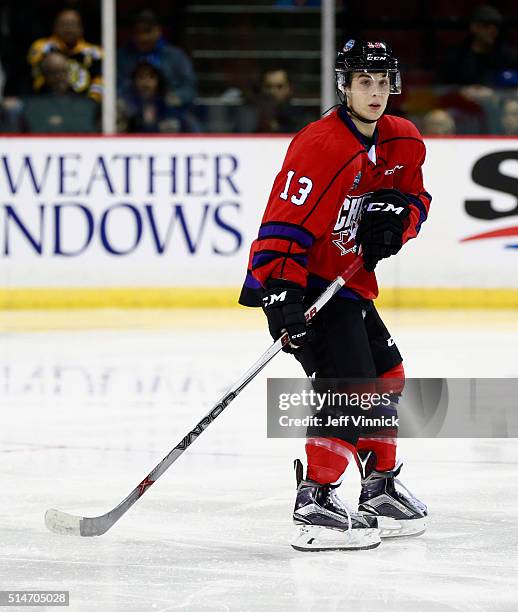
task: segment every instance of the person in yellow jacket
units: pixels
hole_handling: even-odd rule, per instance
[[[103,90],[102,71],[102,47],[86,42],[83,37],[83,28],[81,16],[78,11],[71,9],[66,9],[59,12],[55,18],[53,32],[50,37],[37,39],[30,47],[27,58],[32,68],[33,84],[34,92],[45,90],[45,78],[41,68],[42,61],[48,53],[59,51],[67,57],[70,86],[75,93],[84,94],[96,101],[101,102]]]

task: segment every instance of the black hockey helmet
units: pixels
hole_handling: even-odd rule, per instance
[[[382,72],[388,74],[390,82],[390,94],[401,94],[401,80],[397,58],[395,58],[389,45],[382,41],[367,41],[350,39],[344,45],[337,55],[335,70],[338,90],[343,94],[344,87],[351,83],[352,72]]]

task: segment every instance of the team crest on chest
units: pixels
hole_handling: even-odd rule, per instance
[[[332,234],[332,242],[340,251],[340,255],[345,255],[353,251],[356,247],[355,238],[359,222],[361,215],[362,205],[365,195],[354,197],[347,196],[344,201],[339,211],[335,225]],[[360,180],[361,172],[354,178]]]

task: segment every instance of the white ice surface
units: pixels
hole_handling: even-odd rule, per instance
[[[515,440],[401,440],[400,453],[406,461],[401,480],[430,506],[431,522],[425,537],[385,542],[376,550],[361,552],[298,553],[290,548],[294,480],[291,468],[292,458],[303,455],[303,441],[266,440],[266,376],[300,376],[298,365],[283,354],[260,375],[110,532],[99,538],[77,538],[54,535],[45,529],[43,519],[47,507],[89,516],[105,513],[127,494],[209,408],[226,386],[254,361],[269,341],[260,329],[232,330],[231,317],[227,329],[209,330],[87,331],[10,333],[0,336],[0,485],[0,589],[70,589],[71,611],[249,610],[362,611],[496,610],[513,612],[518,609],[518,445]],[[417,376],[509,376],[518,374],[518,331],[498,329],[435,328],[423,331],[396,317],[391,328],[406,358],[407,374]],[[339,494],[352,503],[358,496],[358,477],[352,465]]]

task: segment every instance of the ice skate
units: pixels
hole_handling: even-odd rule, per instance
[[[362,486],[358,510],[366,517],[377,517],[381,538],[405,536],[419,536],[426,530],[428,514],[426,505],[416,498],[412,494],[397,478],[402,466],[400,461],[392,470],[383,472],[374,470],[372,466],[375,462],[375,454],[371,451],[359,451],[358,456],[358,464],[360,468]]]
[[[296,459],[295,466],[297,477],[297,494],[293,516],[294,523],[297,527],[297,533],[292,542],[292,547],[299,551],[350,550],[370,549],[377,547],[381,542],[376,518],[372,516],[364,516],[352,512],[339,498],[336,493],[336,486],[327,484],[323,485],[310,480],[302,480],[302,463]]]

